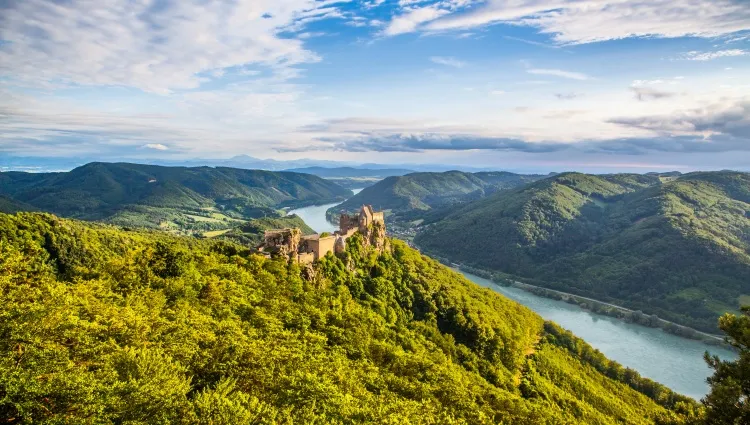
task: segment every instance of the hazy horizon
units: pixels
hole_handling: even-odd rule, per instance
[[[642,174],[654,172],[658,173],[673,172],[688,173],[698,171],[717,171],[728,170],[744,172],[750,172],[750,167],[687,167],[645,166],[637,164],[610,164],[618,167],[582,164],[576,168],[572,163],[570,167],[558,166],[545,167],[541,166],[532,167],[528,166],[478,166],[444,163],[392,163],[316,160],[307,158],[291,160],[283,160],[272,158],[258,158],[242,155],[220,158],[163,159],[157,158],[100,158],[32,157],[4,157],[5,163],[0,165],[0,172],[9,171],[38,172],[65,172],[92,162],[145,164],[149,165],[195,167],[206,166],[212,167],[221,166],[235,168],[260,169],[276,171],[293,170],[308,168],[400,169],[416,172],[442,172],[456,170],[469,172],[490,171],[504,171],[522,174],[545,174],[567,172],[580,172],[594,174],[632,173]]]

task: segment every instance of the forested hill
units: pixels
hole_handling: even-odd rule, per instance
[[[662,180],[659,176],[626,175],[598,176],[570,173],[561,175],[472,203],[429,225],[416,239],[420,247],[455,261],[505,273],[531,283],[612,302],[706,331],[716,332],[717,318],[726,311],[737,312],[741,303],[750,303],[750,174],[735,172],[707,172],[687,174]]]
[[[0,416],[10,423],[134,423],[289,424],[293,423],[374,424],[652,424],[656,418],[670,417],[673,406],[694,406],[690,401],[609,361],[587,344],[516,303],[479,287],[394,239],[389,250],[379,255],[363,246],[358,235],[351,237],[343,257],[327,256],[312,269],[265,258],[232,243],[133,231],[97,224],[85,224],[35,212],[0,216]]]
[[[0,212],[9,213],[13,213],[23,211],[34,211],[35,209],[31,206],[18,201],[6,196],[0,195]]]
[[[486,172],[470,173],[458,171],[450,171],[441,173],[433,172],[414,173],[401,176],[389,177],[363,190],[339,206],[335,207],[337,211],[341,209],[349,211],[354,211],[364,204],[369,204],[379,209],[395,212],[405,212],[413,210],[427,210],[439,206],[478,199],[502,189],[513,188],[544,177],[540,175],[522,175],[506,172]]]
[[[191,222],[202,223],[209,228],[212,223],[267,215],[274,208],[340,201],[352,195],[350,191],[320,177],[297,173],[238,169],[218,167],[169,167],[122,163],[91,163],[64,173],[30,173],[10,172],[0,173],[0,194],[39,210],[52,212],[64,216],[92,220],[105,220],[127,225],[179,227]]]

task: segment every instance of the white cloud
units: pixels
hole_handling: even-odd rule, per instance
[[[464,62],[459,60],[452,57],[444,57],[434,56],[429,58],[431,62],[438,64],[458,68],[462,68],[467,64]]]
[[[546,75],[555,76],[568,79],[579,80],[589,80],[591,77],[583,73],[578,72],[574,72],[556,69],[528,69],[527,72],[531,74],[540,75]]]
[[[750,54],[750,51],[739,49],[730,49],[724,50],[710,52],[706,52],[692,51],[687,53],[682,56],[683,59],[697,61],[708,61],[721,58],[730,57],[744,56]]]
[[[435,6],[429,6],[415,9],[409,9],[404,13],[395,17],[391,20],[383,31],[383,34],[387,36],[393,36],[406,33],[413,32],[423,23],[432,21],[450,12]]]
[[[488,0],[478,5],[472,0],[440,0],[435,3],[418,9],[411,9],[409,13],[414,14],[422,10],[441,10],[445,13],[428,15],[424,14],[420,20],[411,20],[411,25],[399,25],[399,31],[385,34],[390,35],[416,31],[432,31],[463,30],[495,23],[505,23],[537,27],[541,33],[551,34],[559,44],[576,44],[634,37],[676,37],[689,36],[710,37],[729,34],[740,31],[750,29],[750,11],[745,0],[655,0],[635,2],[631,0]]]
[[[102,85],[136,87],[150,92],[163,93],[178,89],[197,88],[206,78],[197,75],[204,72],[249,64],[264,66],[274,72],[282,72],[297,65],[319,60],[318,55],[304,48],[302,40],[280,36],[280,32],[301,29],[307,22],[341,16],[331,5],[332,1],[298,0],[238,0],[230,2],[207,2],[196,0],[165,2],[114,0],[103,2],[80,0],[57,2],[41,0],[26,0],[12,3],[0,13],[0,39],[6,41],[0,49],[0,77],[9,78],[11,83],[41,86],[52,83],[59,84]]]
[[[644,80],[639,79],[633,81],[632,86],[635,87],[651,86],[656,85],[675,85],[680,84],[684,77],[682,76],[677,76],[673,78],[662,79]]]
[[[492,95],[502,95],[506,94],[506,92],[502,90],[494,90],[489,93]]]
[[[383,4],[386,0],[370,0],[363,3],[363,7],[366,9],[370,9],[378,7]]]
[[[157,143],[150,143],[142,146],[144,148],[157,150],[161,151],[165,151],[169,148],[163,144]]]
[[[726,40],[725,39],[725,44],[727,44],[744,41],[749,40],[750,40],[750,35],[746,35],[742,36],[732,37]]]
[[[61,155],[82,154],[111,155],[119,148],[141,148],[142,152],[164,152],[154,146],[160,144],[168,147],[168,154],[218,155],[268,149],[287,137],[298,126],[310,123],[314,116],[300,105],[301,87],[280,82],[273,78],[262,78],[239,84],[233,84],[221,90],[198,90],[159,98],[166,113],[139,113],[137,108],[119,108],[119,99],[107,104],[87,105],[74,99],[65,101],[53,95],[30,96],[14,91],[0,89],[0,151],[24,155]],[[302,138],[294,139],[304,143]]]
[[[612,122],[622,125],[645,129],[661,135],[674,136],[701,136],[706,138],[716,135],[723,135],[736,138],[742,142],[745,151],[750,147],[747,143],[750,138],[750,98],[735,100],[723,100],[722,102],[705,105],[695,109],[681,110],[668,115],[652,116],[642,116],[612,119]]]

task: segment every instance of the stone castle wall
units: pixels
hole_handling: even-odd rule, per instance
[[[336,239],[336,236],[326,236],[328,237],[319,238],[317,242],[314,246],[315,260],[319,259],[325,256],[326,254],[334,252],[334,247]]]

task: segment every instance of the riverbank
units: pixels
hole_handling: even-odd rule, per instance
[[[459,271],[468,279],[534,311],[546,320],[556,323],[571,331],[611,359],[636,371],[643,376],[664,384],[682,394],[690,396],[698,400],[709,391],[706,379],[712,372],[703,360],[703,355],[707,351],[725,360],[736,360],[736,353],[721,346],[708,347],[703,341],[670,334],[659,329],[634,323],[585,310],[573,303],[534,294],[528,290],[483,278],[468,271]],[[297,214],[308,218],[312,228],[319,232],[334,224],[325,221],[325,211],[320,206],[296,210]],[[394,226],[388,226],[390,236],[409,241],[410,237],[393,232]],[[450,261],[442,260],[450,266]],[[476,271],[485,276],[489,274]]]
[[[660,318],[656,315],[651,315],[635,310],[591,298],[529,284],[505,277],[501,277],[498,273],[452,262],[450,260],[431,253],[420,250],[422,252],[446,265],[487,279],[498,285],[515,287],[539,296],[569,303],[591,312],[647,327],[661,329],[668,333],[685,338],[700,341],[711,346],[719,346],[733,350],[735,348],[727,344],[722,336],[708,333]],[[420,249],[412,243],[414,249]]]

